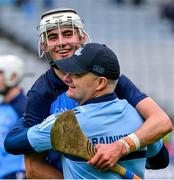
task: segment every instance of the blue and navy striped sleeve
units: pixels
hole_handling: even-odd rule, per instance
[[[151,157],[147,158],[146,163],[146,169],[152,169],[154,170],[166,168],[169,164],[169,153],[167,149],[164,144],[163,145],[159,152],[155,155]]]
[[[27,137],[27,133],[29,128],[26,128],[24,125],[23,118],[19,119],[18,120],[14,127],[9,133],[6,137],[4,143],[4,147],[7,152],[13,154],[17,155],[20,154],[35,152],[31,145],[30,144]]]

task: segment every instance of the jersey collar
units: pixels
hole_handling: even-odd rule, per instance
[[[116,94],[113,92],[113,93],[102,95],[104,96],[101,96],[88,100],[81,105],[85,105],[91,103],[98,103],[102,102],[109,101],[113,100],[117,98]]]

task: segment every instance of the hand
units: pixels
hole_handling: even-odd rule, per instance
[[[115,163],[123,156],[127,154],[127,151],[125,147],[120,141],[117,141],[111,144],[100,144],[96,145],[97,152],[88,162],[89,165],[93,166],[102,171],[105,171],[114,166]]]

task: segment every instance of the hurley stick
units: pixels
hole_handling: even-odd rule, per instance
[[[73,111],[69,110],[58,116],[52,128],[51,133],[51,140],[52,148],[57,151],[63,152],[63,153],[81,158],[88,161],[89,160],[94,156],[96,152],[96,148],[92,145],[88,139],[84,134],[79,125],[75,115]],[[127,170],[123,167],[117,163],[110,170],[116,173],[125,178],[130,179],[142,179],[133,173]]]

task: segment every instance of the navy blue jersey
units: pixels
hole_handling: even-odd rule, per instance
[[[67,88],[63,82],[59,79],[58,79],[56,75],[52,69],[50,69],[44,74],[34,83],[33,87],[29,91],[27,95],[27,101],[26,108],[24,116],[24,120],[25,126],[30,127],[36,124],[40,123],[47,117],[52,113],[50,112],[52,103],[56,100],[58,96],[67,90]]]
[[[115,91],[115,94],[116,92],[118,98],[121,99],[125,99],[134,107],[142,100],[147,97],[147,95],[139,90],[135,85],[134,83],[129,80],[126,76],[122,74],[119,78],[118,81]]]
[[[7,152],[14,154],[30,153],[34,151],[27,139],[27,134],[28,128],[36,124],[40,123],[51,114],[58,110],[59,112],[63,103],[64,108],[68,109],[72,109],[76,104],[72,100],[68,99],[68,104],[66,104],[67,98],[66,100],[65,93],[67,89],[65,84],[58,78],[52,69],[50,69],[37,80],[27,95],[27,101],[25,113],[23,118],[18,120],[17,124],[6,137],[4,145]],[[120,75],[117,86],[115,91],[119,99],[127,99],[129,103],[135,107],[138,102],[147,97],[147,95],[140,91],[125,75]],[[59,96],[63,100],[61,101],[59,100]],[[57,104],[60,107],[56,107]]]

